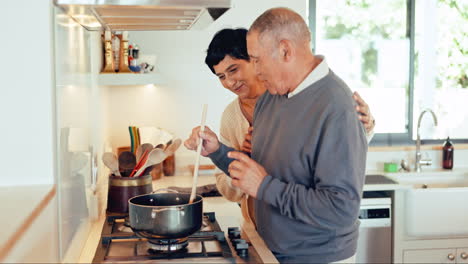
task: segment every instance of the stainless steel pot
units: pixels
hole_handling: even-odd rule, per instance
[[[202,224],[203,202],[202,196],[197,195],[193,203],[189,204],[190,193],[178,193],[175,191],[165,189],[168,191],[172,191],[172,193],[155,193],[163,190],[158,190],[151,194],[140,195],[129,199],[129,223],[131,228],[138,234],[144,234],[145,237],[170,239],[183,238],[188,236],[199,230]]]

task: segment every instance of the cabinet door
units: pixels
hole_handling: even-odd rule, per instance
[[[404,250],[403,262],[406,263],[456,263],[457,251],[456,249],[425,249],[421,250]]]
[[[468,248],[458,248],[457,251],[457,263],[468,263]]]
[[[64,262],[76,262],[86,241],[90,228],[90,217],[93,208],[90,202],[92,193],[90,188],[95,182],[92,172],[93,168],[92,162],[93,152],[97,149],[93,144],[93,138],[98,132],[93,126],[92,120],[97,116],[97,112],[92,110],[94,97],[91,73],[91,65],[89,56],[90,46],[90,33],[66,15],[62,9],[55,7],[56,18],[55,29],[56,99],[57,151],[57,181],[58,189],[60,252],[60,260]]]

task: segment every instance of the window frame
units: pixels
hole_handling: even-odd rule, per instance
[[[392,146],[411,145],[416,143],[416,140],[411,139],[415,128],[413,127],[414,105],[414,83],[415,71],[414,69],[415,65],[414,61],[415,55],[415,0],[406,0],[407,14],[407,26],[406,33],[409,37],[410,44],[409,55],[409,82],[408,89],[409,89],[407,125],[407,133],[376,133],[370,143],[369,146]],[[312,34],[311,43],[313,53],[315,54],[316,40],[316,34],[317,6],[316,4],[317,0],[308,0],[308,18],[309,28]],[[435,140],[431,139],[421,140],[421,144],[442,144],[446,139],[439,139]],[[468,138],[464,139],[449,139],[454,143],[468,143]],[[376,120],[376,122],[383,122],[385,121]]]

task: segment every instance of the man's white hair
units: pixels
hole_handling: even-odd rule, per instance
[[[254,21],[250,28],[249,33],[254,31],[259,33],[259,40],[266,36],[278,43],[283,39],[287,39],[298,45],[306,43],[310,43],[311,38],[311,34],[307,25],[303,18],[298,13],[288,8],[281,7],[277,8],[273,8],[266,11]]]

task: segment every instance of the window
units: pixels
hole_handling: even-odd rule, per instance
[[[415,96],[413,120],[417,121],[418,116],[416,114],[426,108],[433,109],[437,116],[439,125],[435,127],[429,122],[421,123],[422,130],[421,134],[434,139],[447,137],[456,138],[468,138],[468,15],[468,1],[442,0],[416,1],[415,32],[415,80],[414,92]]]
[[[348,84],[352,90],[358,91],[369,104],[377,121],[375,142],[383,144],[408,143],[416,137],[416,122],[421,111],[427,108],[432,109],[438,117],[439,125],[435,128],[428,116],[423,119],[420,134],[423,139],[442,139],[448,136],[452,138],[468,138],[468,107],[463,107],[468,101],[468,29],[466,25],[468,21],[468,1],[444,0],[324,0],[318,1],[310,0],[310,25],[312,29],[315,53],[325,55],[330,68]]]

